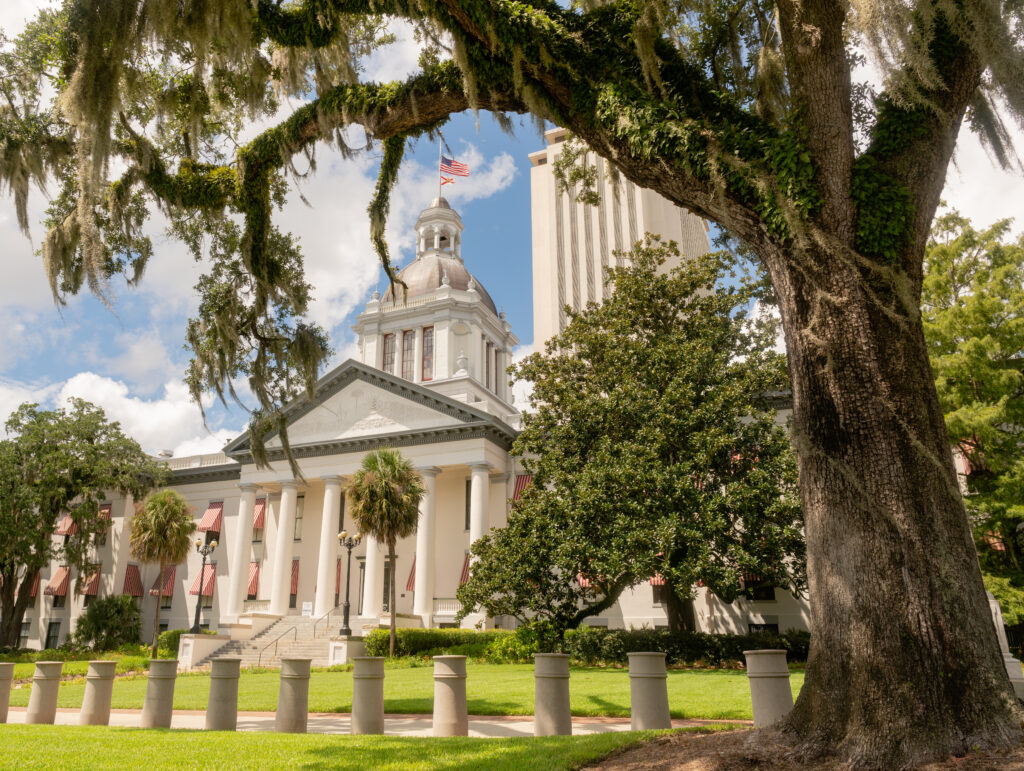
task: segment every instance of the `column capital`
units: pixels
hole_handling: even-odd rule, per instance
[[[501,472],[499,471],[491,473],[489,478],[493,482],[507,482],[510,477],[510,472]]]
[[[283,479],[277,481],[283,489],[288,488],[297,489],[299,484],[298,480],[294,479]]]
[[[424,476],[433,477],[441,473],[441,468],[434,466],[425,466],[421,467],[416,467],[417,472]]]
[[[341,475],[325,475],[325,476],[318,477],[327,484],[339,484],[344,483],[345,477]]]
[[[475,470],[483,470],[490,471],[491,465],[485,461],[469,462],[468,464],[469,468]]]
[[[252,483],[244,482],[237,485],[239,489],[243,492],[257,491],[260,487],[257,483]]]

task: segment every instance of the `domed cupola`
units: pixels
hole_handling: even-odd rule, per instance
[[[416,223],[417,241],[417,257],[398,273],[399,277],[406,285],[405,300],[433,294],[446,285],[455,290],[477,292],[484,306],[497,316],[497,309],[488,292],[470,273],[463,262],[461,252],[461,238],[464,227],[461,218],[451,207],[445,198],[439,197],[434,199],[430,207],[421,213]],[[384,303],[393,302],[393,295],[390,289],[384,295]],[[398,294],[401,301],[402,292],[399,288]]]

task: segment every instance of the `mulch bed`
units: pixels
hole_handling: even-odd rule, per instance
[[[752,771],[763,769],[778,771],[840,771],[847,767],[836,761],[803,762],[790,756],[791,747],[776,741],[772,732],[743,730],[702,734],[689,732],[673,734],[615,754],[588,768],[604,771],[733,771]],[[920,767],[925,771],[1024,771],[1024,746],[1006,750],[973,753],[963,757],[953,757]]]

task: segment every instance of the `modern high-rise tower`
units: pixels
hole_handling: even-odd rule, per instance
[[[579,310],[591,301],[601,301],[609,294],[604,282],[605,268],[624,262],[613,253],[628,250],[648,232],[676,242],[682,255],[700,255],[709,252],[708,225],[702,218],[676,206],[655,192],[641,188],[621,176],[614,187],[605,160],[589,153],[586,161],[597,166],[600,205],[592,206],[576,203],[566,191],[558,195],[552,165],[561,151],[567,132],[559,128],[545,132],[546,148],[530,154],[533,273],[534,344],[539,348],[546,340],[563,330],[567,322],[564,306]]]

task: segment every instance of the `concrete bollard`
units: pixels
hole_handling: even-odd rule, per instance
[[[535,662],[535,699],[534,736],[563,735],[571,735],[572,729],[569,695],[569,656],[565,654],[534,654]]]
[[[98,725],[105,726],[109,724],[113,686],[117,661],[90,661],[88,665],[85,692],[79,718],[79,725]]]
[[[466,688],[466,657],[462,655],[443,655],[433,657],[434,665],[434,698],[432,723],[434,736],[468,736],[468,718]]]
[[[352,734],[384,734],[383,688],[385,659],[381,657],[353,657],[354,666],[353,675],[353,699],[350,730]]]
[[[238,690],[241,658],[216,658],[211,661],[210,688],[205,720],[205,730],[235,731],[237,727]]]
[[[63,662],[42,662],[36,661],[30,697],[26,715],[26,724],[53,724],[55,720],[59,687]]]
[[[310,678],[311,659],[282,659],[281,663],[279,695],[275,721],[275,730],[279,732],[302,733],[307,732],[309,678]]]
[[[141,717],[141,728],[170,728],[173,714],[174,691],[178,664],[177,659],[151,659],[150,664],[146,692]]]
[[[785,650],[752,650],[744,652],[752,700],[754,727],[758,728],[772,725],[790,712],[794,705]]]
[[[12,684],[14,663],[0,663],[0,725],[7,722],[10,694]]]
[[[631,714],[631,730],[647,730],[671,728],[671,722],[667,690],[666,654],[655,652],[634,652],[628,654],[629,664]]]

